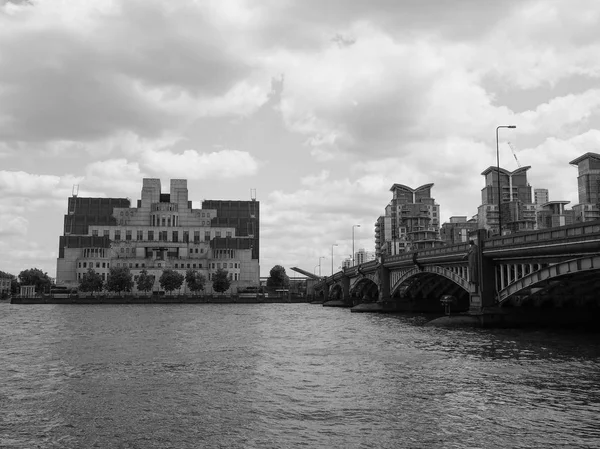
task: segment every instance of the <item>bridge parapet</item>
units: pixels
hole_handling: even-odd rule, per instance
[[[572,246],[577,244],[584,249],[587,242],[590,252],[597,251],[591,244],[600,241],[600,221],[593,221],[564,226],[542,230],[517,233],[500,237],[493,237],[482,242],[484,254],[497,251],[501,248],[503,250],[513,250],[516,248],[529,250],[533,247],[540,246],[538,247],[552,248],[567,242]]]

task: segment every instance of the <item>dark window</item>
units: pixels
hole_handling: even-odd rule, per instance
[[[173,231],[172,234],[172,241],[174,242],[178,242],[178,231]]]
[[[119,240],[121,239],[121,234],[120,230],[115,230],[114,240],[118,241]]]
[[[148,231],[148,240],[150,241],[154,241],[154,231]]]
[[[126,230],[126,240],[132,240],[132,231],[130,230]]]

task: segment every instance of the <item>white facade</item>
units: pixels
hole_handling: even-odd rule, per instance
[[[89,225],[87,237],[107,237],[111,240],[109,247],[86,247],[64,248],[64,257],[57,260],[57,284],[76,288],[85,272],[91,267],[106,280],[111,267],[129,267],[134,278],[144,269],[156,278],[153,291],[161,291],[158,280],[164,269],[173,269],[185,275],[186,270],[191,269],[202,273],[208,281],[204,291],[212,293],[211,279],[218,268],[226,269],[232,282],[231,292],[235,292],[239,288],[259,285],[259,261],[252,258],[252,250],[236,241],[236,227],[212,227],[211,220],[216,217],[216,210],[193,209],[188,199],[187,180],[181,179],[170,180],[170,194],[161,194],[160,179],[144,179],[139,207],[113,208],[113,215],[117,225]],[[233,245],[229,248],[216,248],[210,242],[219,237],[228,238]],[[185,282],[180,292],[187,292]]]

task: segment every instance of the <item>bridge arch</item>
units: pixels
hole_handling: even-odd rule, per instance
[[[466,292],[469,293],[469,284],[468,280],[456,272],[441,266],[425,266],[420,269],[416,267],[403,270],[397,274],[400,274],[393,277],[394,281],[391,290],[392,295],[404,285],[408,281],[416,276],[423,276],[429,274],[433,274],[440,276],[449,280],[460,287]]]
[[[360,278],[354,282],[350,289],[350,297],[353,304],[357,304],[367,302],[376,302],[379,297],[379,289],[378,285],[375,280],[368,276]]]
[[[506,305],[510,300],[524,295],[528,296],[554,286],[551,280],[556,280],[565,279],[569,277],[582,277],[592,274],[593,276],[589,280],[593,282],[586,282],[587,286],[587,290],[594,289],[598,286],[593,284],[597,277],[595,272],[600,271],[600,256],[595,255],[572,259],[546,266],[523,277],[510,284],[498,292],[498,302],[500,306]],[[538,291],[532,292],[536,287],[540,287]]]

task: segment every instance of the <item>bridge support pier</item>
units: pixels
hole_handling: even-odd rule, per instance
[[[477,231],[477,239],[474,247],[469,255],[469,290],[470,302],[469,313],[477,315],[483,313],[484,308],[494,306],[496,302],[495,293],[495,269],[493,260],[485,258],[482,251],[483,245],[483,241],[487,238],[487,234],[486,230],[481,229]]]

